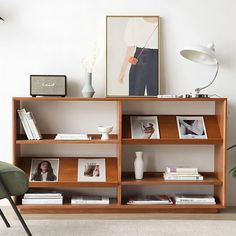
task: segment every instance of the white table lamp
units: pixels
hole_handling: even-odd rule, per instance
[[[215,54],[215,50],[214,43],[210,43],[206,46],[197,46],[184,49],[180,51],[180,54],[185,58],[194,62],[207,65],[216,65],[216,72],[213,78],[210,83],[203,87],[196,88],[195,91],[196,92],[195,97],[208,97],[208,94],[200,94],[200,91],[210,86],[215,80],[217,76],[219,69],[219,63],[216,58]]]

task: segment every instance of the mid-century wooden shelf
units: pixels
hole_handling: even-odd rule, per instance
[[[25,135],[20,135],[17,137],[16,144],[26,144],[24,145],[31,144],[117,144],[118,142],[118,136],[114,134],[110,135],[110,139],[108,140],[101,140],[101,135],[95,134],[89,134],[87,135],[91,137],[91,140],[56,140],[54,139],[56,135],[54,134],[43,134],[43,139],[39,140],[28,140]]]
[[[173,180],[164,180],[163,177],[163,173],[161,172],[145,172],[144,174],[144,178],[141,180],[136,180],[134,177],[134,172],[124,172],[122,175],[122,185],[221,185],[223,181],[221,181],[215,177],[215,173],[211,172],[201,172],[204,178],[204,180],[196,181],[189,181],[177,180],[179,181]]]
[[[21,168],[29,175],[32,158],[41,158],[34,154],[30,155],[30,153],[25,154],[25,150],[33,150],[28,145],[42,145],[67,144],[80,145],[88,144],[89,148],[86,157],[95,158],[90,155],[90,150],[100,144],[107,148],[106,144],[110,145],[111,148],[115,147],[116,151],[115,157],[107,156],[102,157],[106,159],[106,182],[80,182],[77,180],[78,170],[78,159],[84,157],[70,157],[58,155],[54,158],[59,158],[60,162],[58,182],[30,182],[30,191],[55,191],[62,189],[64,199],[62,205],[21,205],[22,196],[16,198],[17,207],[24,213],[115,213],[182,212],[186,213],[193,212],[208,212],[215,213],[226,206],[226,137],[227,115],[227,98],[167,98],[145,97],[114,97],[102,98],[54,97],[16,97],[12,100],[13,108],[13,163]],[[115,127],[117,127],[115,134],[110,135],[110,139],[105,141],[101,140],[101,135],[95,133],[89,134],[93,138],[90,140],[55,140],[56,131],[52,129],[53,134],[43,134],[43,139],[39,140],[28,140],[24,134],[16,109],[27,108],[32,108],[39,112],[42,106],[49,103],[54,103],[59,107],[62,103],[60,102],[86,103],[81,112],[86,113],[86,108],[91,114],[90,104],[96,103],[104,108],[108,104],[112,103],[117,106],[112,105],[114,110],[108,110],[106,114],[100,113],[107,118],[108,113],[117,114]],[[132,150],[142,145],[153,145],[154,147],[165,143],[167,150],[169,145],[182,145],[178,152],[186,147],[183,145],[192,145],[196,152],[201,145],[210,145],[214,147],[214,159],[214,172],[201,172],[204,177],[204,181],[165,181],[161,172],[145,172],[143,180],[135,180],[133,171],[128,172],[124,172],[124,159],[128,157],[122,154],[127,148]],[[126,205],[127,197],[132,194],[132,188],[136,189],[154,185],[158,191],[158,185],[165,186],[178,190],[180,185],[186,188],[185,194],[190,188],[203,186],[213,193],[217,200],[217,204],[213,205],[197,205],[193,204],[187,205]],[[160,139],[132,139],[131,134],[130,115],[146,115],[157,116],[160,134]],[[203,116],[207,134],[207,139],[179,139],[176,117],[184,115],[191,116]],[[97,195],[102,195],[103,187],[107,191],[115,191],[115,199],[108,205],[70,205],[71,192],[87,189],[96,191]],[[186,107],[185,112],[180,111],[173,109],[176,104],[181,108]],[[164,111],[160,115],[158,109],[153,109],[153,107],[162,107]],[[193,108],[198,107],[199,112],[194,113],[195,109],[187,110],[190,106]],[[68,109],[63,104],[62,109]],[[52,120],[57,118],[57,113],[55,115]],[[96,154],[100,158],[100,152]],[[142,110],[145,105],[146,111]],[[78,115],[75,119],[79,120]],[[94,117],[96,120],[96,113]],[[203,105],[204,109],[200,106]]]

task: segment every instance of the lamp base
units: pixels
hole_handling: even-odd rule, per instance
[[[195,96],[193,97],[198,98],[208,98],[210,96],[207,94],[195,94]]]

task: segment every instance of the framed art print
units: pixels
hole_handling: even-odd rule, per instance
[[[159,30],[160,21],[159,16],[107,16],[106,21],[106,97],[129,96],[135,97],[138,96],[157,96],[160,91],[160,52],[159,39],[160,35]]]
[[[54,182],[58,181],[59,167],[59,159],[55,159],[39,158],[33,158],[31,161],[30,177],[30,181],[37,182],[35,181],[46,182],[50,182],[54,181]]]
[[[158,121],[157,116],[132,116],[130,117],[131,129],[131,135],[132,139],[158,139],[160,138]]]
[[[207,139],[207,135],[205,126],[204,122],[204,118],[202,116],[198,117],[182,116],[184,117],[178,116],[176,117],[179,135],[179,138],[184,139]]]
[[[78,181],[81,182],[105,182],[106,180],[106,162],[105,158],[103,159],[78,159]]]

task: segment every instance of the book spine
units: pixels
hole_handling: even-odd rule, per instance
[[[203,180],[203,176],[166,176],[165,174],[164,179],[167,180]]]
[[[83,204],[87,205],[92,204],[109,204],[109,201],[73,201],[72,199],[71,204],[81,204],[82,205]]]
[[[195,174],[196,173],[197,175],[198,171],[198,168],[182,168],[178,167],[180,168],[176,167],[167,167],[166,170],[167,173],[191,173]]]
[[[23,197],[22,202],[22,204],[61,204],[63,203],[63,199],[24,199]]]
[[[29,133],[26,122],[25,121],[21,110],[17,110],[21,123],[23,127],[25,133],[28,139],[30,140],[31,138],[29,134]]]
[[[35,120],[34,120],[31,112],[27,112],[26,115],[31,129],[33,134],[34,138],[38,140],[42,138],[42,137],[36,125]]]
[[[22,111],[23,118],[25,121],[27,128],[27,129],[29,133],[30,139],[33,140],[35,139],[33,135],[33,132],[30,127],[29,121],[27,117],[26,111],[24,108],[20,111]]]

